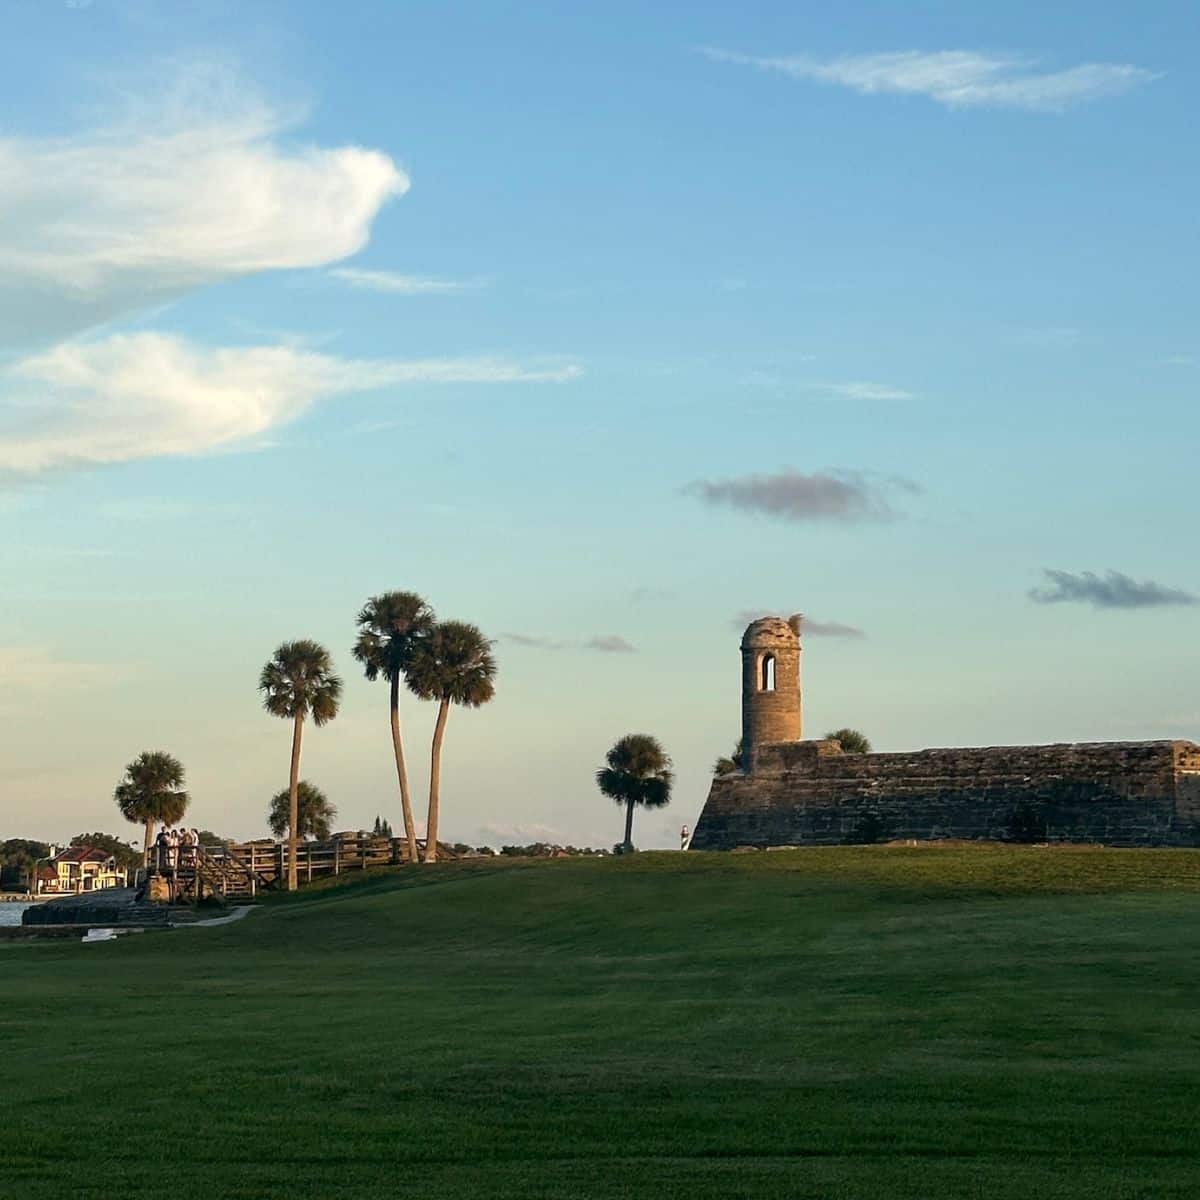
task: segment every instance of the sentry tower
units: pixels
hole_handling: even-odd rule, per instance
[[[786,620],[778,617],[765,617],[750,623],[740,642],[743,668],[742,700],[743,768],[752,772],[757,749],[765,744],[800,740],[802,735],[802,713],[800,683],[800,644],[801,614],[796,614]]]

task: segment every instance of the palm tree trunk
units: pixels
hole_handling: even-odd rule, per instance
[[[297,870],[298,839],[297,835],[298,817],[298,789],[303,719],[303,712],[296,712],[294,723],[289,785],[288,869],[287,874],[287,891],[295,891],[298,885]]]
[[[417,861],[417,852],[415,828],[411,806],[409,788],[401,737],[399,711],[399,676],[397,673],[391,680],[390,695],[390,706],[391,728],[395,759],[401,798],[403,825],[408,848],[409,862],[415,865]]]
[[[631,839],[634,808],[634,803],[631,798],[627,803],[625,829],[624,841],[623,845],[626,850],[632,850],[632,843]]]
[[[436,861],[440,789],[440,760],[445,727],[449,708],[449,700],[441,699],[432,742],[429,802],[424,862],[431,863]]]
[[[153,817],[148,817],[145,822],[143,860],[143,869],[148,869],[149,852],[153,837],[153,832],[155,821]]]

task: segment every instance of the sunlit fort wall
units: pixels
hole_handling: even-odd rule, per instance
[[[837,740],[803,740],[800,671],[802,620],[766,617],[749,624],[742,639],[742,768],[716,776],[690,844],[696,850],[843,844],[895,840],[979,839],[1102,843],[1117,846],[1200,846],[1200,746],[1187,741],[1119,742],[1006,747],[930,749],[901,753],[846,754]]]

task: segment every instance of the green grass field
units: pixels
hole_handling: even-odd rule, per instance
[[[750,1197],[1194,1198],[1200,1189],[1200,852],[926,847],[838,849],[728,856],[645,854],[629,860],[457,864],[389,873],[272,902],[232,927],[142,935],[93,946],[57,942],[0,944],[3,1106],[0,1110],[0,1193],[7,1197]]]

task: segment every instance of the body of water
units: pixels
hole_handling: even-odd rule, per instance
[[[0,926],[13,926],[21,924],[21,915],[29,905],[21,902],[0,902]]]

